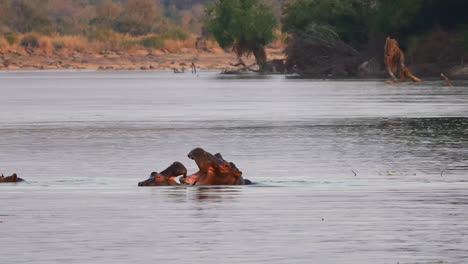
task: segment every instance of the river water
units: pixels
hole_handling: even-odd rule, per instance
[[[0,72],[0,171],[9,175],[15,171],[28,182],[0,185],[0,263],[331,263],[468,263],[468,82],[454,82],[455,87],[444,87],[442,81],[429,81],[419,84],[386,85],[380,80],[355,81],[308,80],[278,76],[222,76],[212,72],[203,72],[198,75],[163,72]],[[137,187],[137,182],[147,179],[151,171],[160,171],[176,160],[184,163],[190,172],[197,171],[196,164],[186,156],[194,147],[201,147],[213,153],[221,152],[226,160],[234,162],[255,185],[235,187]]]

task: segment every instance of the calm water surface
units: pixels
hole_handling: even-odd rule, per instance
[[[447,88],[439,81],[389,86],[380,81],[338,81],[293,79],[282,76],[234,77],[205,72],[197,76],[161,72],[0,72],[0,171],[7,175],[16,172],[28,183],[0,185],[0,263],[373,263],[468,263],[468,82],[454,82],[455,87]],[[252,186],[230,187],[171,187],[137,188],[137,182],[146,179],[151,171],[160,171],[176,160],[185,164],[191,173],[198,169],[186,154],[195,147],[202,147],[213,153],[221,152],[226,159],[235,162],[247,178],[259,184]]]

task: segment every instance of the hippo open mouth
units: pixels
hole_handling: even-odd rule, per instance
[[[200,185],[240,185],[245,184],[242,176],[242,172],[236,167],[234,163],[225,160],[220,153],[212,154],[200,148],[196,148],[189,152],[188,157],[195,161],[200,171],[183,180],[185,184]]]
[[[179,177],[181,178],[179,180],[181,184],[188,185],[197,185],[197,183],[200,179],[204,177],[206,173],[200,171],[191,175]]]
[[[188,155],[188,157],[193,160],[194,160],[198,167],[201,172],[207,172],[211,168],[217,167],[219,163],[219,160],[214,156],[211,153],[207,152],[201,148],[194,148]]]
[[[200,148],[195,148],[187,154],[188,158],[194,160],[200,170],[193,174],[187,176],[187,170],[183,164],[179,162],[175,162],[166,169],[160,173],[152,172],[150,178],[142,182],[138,183],[138,186],[155,186],[186,185],[238,185],[251,184],[250,180],[244,180],[242,173],[233,162],[229,162],[224,159],[220,153],[212,154]],[[175,177],[179,176],[183,176],[179,178],[180,184],[175,181]]]

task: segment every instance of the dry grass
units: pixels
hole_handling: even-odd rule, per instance
[[[111,31],[112,32],[98,32],[94,37],[90,37],[69,35],[57,35],[47,36],[36,33],[18,34],[19,43],[10,44],[5,37],[0,36],[0,51],[5,52],[15,51],[24,53],[26,45],[21,45],[21,41],[26,37],[36,39],[38,44],[33,46],[28,46],[29,49],[33,48],[37,53],[50,55],[56,53],[61,54],[65,54],[77,52],[82,53],[100,53],[109,51],[122,52],[129,54],[156,53],[166,53],[183,54],[188,53],[192,54],[198,52],[197,48],[204,51],[209,51],[215,53],[222,53],[224,52],[214,40],[203,40],[203,48],[197,47],[197,35],[189,35],[185,40],[175,39],[166,39],[162,36],[153,34],[137,37],[126,34],[122,34]],[[154,38],[161,40],[161,44],[153,46],[147,44],[143,45],[143,39]]]
[[[9,44],[5,38],[4,37],[0,37],[0,52],[8,52],[9,50]]]
[[[53,47],[52,41],[49,37],[43,36],[39,36],[38,39],[39,44],[39,48],[38,49],[45,54],[49,54],[48,55],[52,54],[54,50],[54,45]]]
[[[71,52],[83,52],[91,50],[90,45],[88,41],[85,37],[81,36],[65,36],[57,35],[52,37],[52,42],[54,45],[55,50],[60,51],[64,53]]]

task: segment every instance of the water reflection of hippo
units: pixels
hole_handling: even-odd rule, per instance
[[[17,174],[15,173],[10,176],[5,177],[3,174],[0,177],[0,183],[7,183],[20,182],[25,181],[21,178],[17,177]]]
[[[180,178],[181,183],[188,185],[238,185],[251,184],[250,180],[244,180],[242,176],[242,172],[238,169],[234,163],[225,160],[220,153],[213,155],[211,153],[207,152],[201,148],[195,148],[187,155],[190,159],[194,160],[199,168],[198,172],[194,174]]]
[[[150,178],[142,182],[138,183],[138,186],[169,186],[180,185],[173,179],[176,177],[182,175],[183,175],[184,178],[187,174],[187,170],[183,164],[179,162],[175,162],[172,164],[167,168],[163,171],[159,173],[155,172],[152,172]]]

